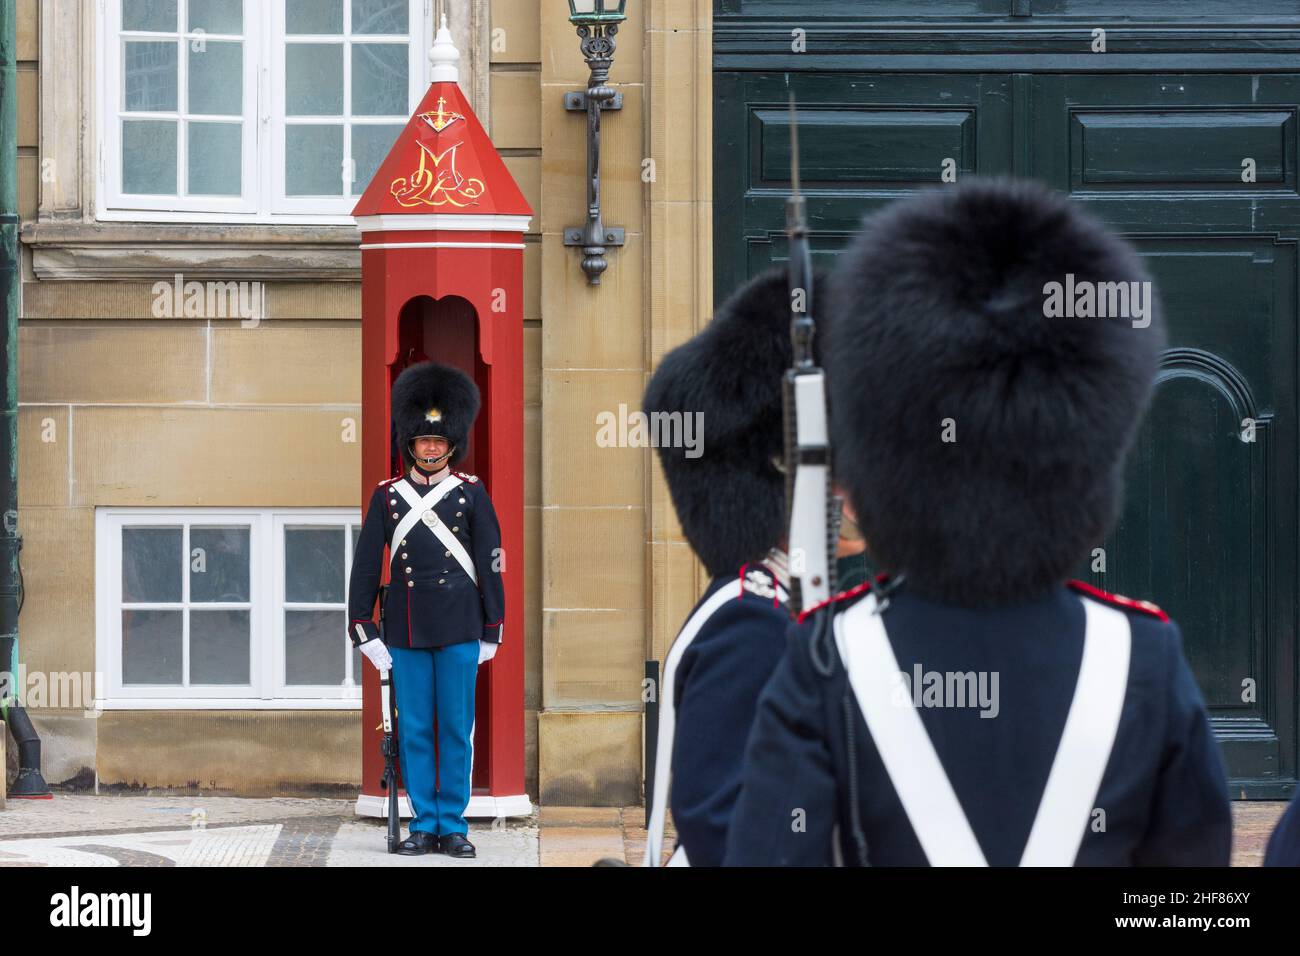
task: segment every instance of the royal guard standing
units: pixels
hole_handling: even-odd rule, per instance
[[[825,356],[835,469],[874,562],[889,578],[865,583],[806,610],[758,704],[726,850],[727,865],[1228,865],[1232,821],[1224,765],[1176,624],[1155,606],[1066,581],[1105,538],[1119,515],[1125,459],[1149,400],[1165,339],[1162,317],[1049,318],[1043,299],[1052,282],[1151,283],[1136,250],[1059,195],[1032,181],[975,181],[901,201],[872,216],[831,275]]]
[[[450,468],[467,454],[469,434],[481,404],[478,389],[470,378],[455,368],[427,361],[404,369],[392,388],[392,423],[406,474],[380,483],[372,494],[354,556],[349,593],[349,637],[381,672],[391,666],[396,699],[401,772],[414,813],[407,837],[396,851],[407,856],[439,852],[462,859],[476,856],[464,814],[470,799],[477,666],[493,657],[502,639],[504,608],[500,530],[492,502],[477,477]],[[390,585],[385,596],[383,640],[373,619],[385,547],[389,547]]]

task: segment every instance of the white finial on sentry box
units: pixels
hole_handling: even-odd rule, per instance
[[[429,58],[432,65],[431,82],[458,82],[459,77],[458,64],[460,56],[447,25],[446,13],[442,13],[440,26],[429,54]]]

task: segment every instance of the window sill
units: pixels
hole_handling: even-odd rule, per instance
[[[357,711],[361,710],[360,688],[356,688],[352,697],[248,698],[196,698],[192,697],[148,698],[115,698],[97,699],[94,704],[97,711],[191,710],[330,710]],[[85,711],[89,715],[96,711]]]
[[[360,235],[355,225],[237,225],[213,224],[91,223],[79,221],[38,221],[25,223],[20,238],[32,252],[32,267],[39,280],[80,281],[126,280],[155,281],[180,273],[206,278],[273,281],[360,281]]]

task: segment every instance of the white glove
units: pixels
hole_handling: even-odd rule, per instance
[[[359,645],[359,649],[380,672],[390,670],[392,666],[392,658],[384,641],[379,639],[372,639]]]
[[[480,640],[480,649],[478,663],[481,664],[492,659],[495,655],[500,645],[497,643]]]

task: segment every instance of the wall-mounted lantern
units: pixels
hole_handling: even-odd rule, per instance
[[[569,0],[571,22],[577,25],[582,53],[591,71],[587,90],[565,93],[565,110],[587,113],[587,223],[583,226],[565,228],[564,245],[579,247],[583,255],[582,267],[591,285],[597,285],[608,264],[605,258],[607,247],[624,245],[624,228],[603,225],[601,212],[599,161],[600,155],[600,116],[602,111],[622,109],[622,94],[606,86],[616,46],[614,38],[619,23],[625,20],[625,0]]]

